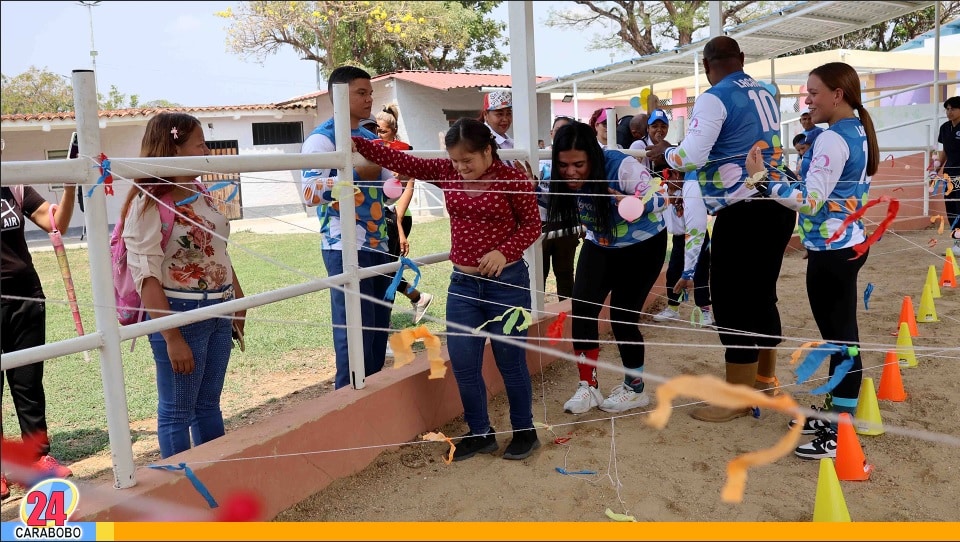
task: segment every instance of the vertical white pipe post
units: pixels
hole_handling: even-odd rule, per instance
[[[694,70],[695,76],[694,89],[695,99],[699,97],[700,91],[700,57],[699,50],[694,52]]]
[[[356,389],[363,389],[365,385],[365,372],[361,307],[358,256],[359,251],[356,228],[356,212],[353,194],[353,163],[349,101],[349,85],[342,84],[333,84],[333,96],[335,127],[336,150],[343,153],[343,161],[338,173],[338,183],[349,183],[349,188],[342,185],[338,187],[340,199],[341,234],[343,273],[351,278],[344,285],[349,367],[352,385]]]
[[[534,172],[538,171],[537,123],[538,119],[534,46],[534,30],[532,10],[532,1],[508,2],[508,9],[511,57],[511,76],[513,92],[514,132],[515,147],[527,152],[526,158]],[[544,291],[545,287],[543,274],[542,241],[538,240],[525,251],[524,258],[527,262],[530,279],[532,316],[536,319],[545,307]]]
[[[923,216],[929,216],[930,192],[926,184],[926,177],[928,169],[930,166],[930,152],[924,152],[924,167],[923,169],[921,183],[923,187],[922,194],[923,192]],[[931,132],[927,130],[926,140],[928,150],[929,149],[932,141]],[[936,122],[934,120],[934,126],[936,126]]]
[[[722,1],[713,1],[708,2],[709,8],[709,20],[710,36],[711,38],[719,36],[723,34],[722,5]]]
[[[933,107],[933,120],[931,128],[931,132],[933,136],[932,140],[935,148],[937,138],[939,134],[939,114],[941,105],[939,89],[940,73],[939,65],[940,55],[940,31],[941,27],[940,22],[940,3],[938,0],[935,4],[935,21],[933,67],[934,71],[933,78],[933,84],[931,88],[931,103]]]
[[[108,226],[104,188],[98,186],[85,204],[85,218],[87,231],[91,232],[88,245],[96,328],[103,337],[103,344],[100,349],[100,363],[110,446],[114,473],[114,487],[121,489],[136,485],[128,409],[126,398],[118,322],[113,291],[111,259],[108,242]],[[72,76],[80,156],[97,156],[101,153],[95,74],[92,70],[74,70]],[[87,170],[86,186],[94,186],[99,178],[99,169],[91,166]]]
[[[616,108],[608,107],[605,108],[607,120],[606,122],[607,128],[606,127],[607,137],[607,149],[617,149],[616,134]]]

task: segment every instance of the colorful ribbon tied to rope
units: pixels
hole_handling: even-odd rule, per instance
[[[868,302],[872,293],[874,289],[873,283],[868,283],[863,294],[863,301],[865,310],[869,310]]]
[[[873,233],[863,242],[852,247],[856,255],[852,259],[856,259],[863,256],[867,251],[871,245],[878,241],[886,230],[889,225],[896,217],[899,209],[899,200],[883,195],[876,199],[870,201],[862,207],[846,217],[840,226],[826,242],[828,244],[835,242],[850,224],[862,218],[866,211],[877,204],[884,202],[888,203],[888,207],[886,216]]]
[[[549,344],[556,344],[562,337],[564,323],[567,317],[566,311],[559,313],[555,321],[550,324],[547,331],[547,335],[549,339]]]
[[[524,331],[529,328],[532,323],[532,317],[529,311],[522,307],[517,306],[506,310],[503,314],[496,317],[485,322],[476,328],[475,331],[480,331],[489,323],[506,320],[503,325],[503,333],[507,335],[511,334],[516,327],[516,331]],[[518,320],[522,315],[523,321],[517,324]]]
[[[87,197],[90,198],[97,186],[104,185],[104,195],[113,195],[114,191],[112,186],[113,180],[112,174],[110,168],[110,161],[105,154],[101,153],[99,156],[99,164],[100,176],[96,184],[88,190]]]
[[[412,282],[409,283],[406,292],[411,293],[415,290],[421,277],[421,272],[415,262],[405,257],[399,257],[400,265],[391,283],[385,293],[384,300],[393,301],[400,283],[403,279],[403,272],[405,268],[412,270],[415,274]]]
[[[418,340],[423,340],[427,353],[431,368],[428,379],[437,379],[445,377],[446,369],[445,362],[441,355],[441,344],[440,339],[431,333],[424,325],[415,328],[402,330],[394,333],[388,338],[390,346],[394,353],[394,370],[412,362],[415,357],[412,347],[413,343]]]
[[[825,343],[818,346],[809,353],[804,360],[795,370],[797,377],[797,384],[802,384],[807,381],[828,357],[837,354],[845,354],[845,358],[834,370],[833,374],[826,383],[810,391],[813,394],[819,394],[830,393],[842,380],[853,366],[855,357],[860,353],[856,346],[840,345],[829,343]]]

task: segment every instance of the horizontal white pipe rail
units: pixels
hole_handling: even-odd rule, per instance
[[[228,315],[245,310],[342,285],[349,281],[350,277],[344,274],[340,274],[265,292],[251,295],[210,306],[171,315],[126,326],[120,328],[121,341],[127,340],[172,328],[179,327],[210,318]],[[0,365],[0,369],[5,370],[56,357],[69,355],[97,348],[104,342],[98,331],[79,337],[4,354]],[[358,269],[359,280],[385,274],[391,275],[399,269],[400,261]],[[443,262],[449,260],[449,252],[442,252],[411,260],[421,266]]]

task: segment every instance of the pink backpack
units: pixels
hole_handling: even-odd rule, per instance
[[[113,279],[117,312],[120,325],[128,325],[140,322],[144,314],[142,300],[138,292],[127,262],[127,249],[122,235],[125,217],[121,217],[121,221],[114,226],[110,240],[110,249],[113,271]],[[161,204],[157,205],[160,214],[161,224],[161,250],[164,251],[171,236],[175,218],[173,199],[169,193],[160,198]]]

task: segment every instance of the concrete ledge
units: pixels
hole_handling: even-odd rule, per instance
[[[254,487],[262,498],[266,517],[271,518],[324,488],[334,480],[359,472],[385,450],[384,443],[409,442],[421,433],[438,428],[463,413],[459,392],[451,372],[442,380],[428,380],[429,364],[422,352],[413,363],[398,369],[387,369],[367,379],[364,390],[345,388],[291,407],[264,421],[229,432],[225,436],[167,459],[164,464],[187,463],[219,503],[234,491]],[[130,489],[106,491],[113,488],[105,485],[82,500],[72,521],[143,521],[143,515],[122,505],[131,499],[143,495],[195,509],[198,513],[209,512],[207,504],[182,473],[140,468],[137,472],[137,485]],[[545,338],[548,327],[557,318],[549,315],[528,328],[530,342],[571,354],[573,345],[568,341],[551,346]],[[484,363],[483,373],[489,396],[501,393],[504,388],[488,343]],[[531,351],[526,359],[531,374],[537,374],[557,359]],[[654,293],[663,289],[666,275],[663,271],[646,302],[647,306],[659,297]],[[546,306],[546,313],[570,312],[568,300]],[[604,306],[601,316],[601,333],[609,331],[609,308]],[[570,337],[570,319],[564,323],[564,336]],[[259,458],[245,461],[228,461],[242,458]]]

